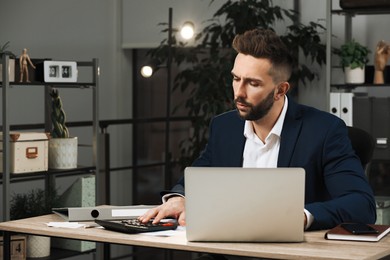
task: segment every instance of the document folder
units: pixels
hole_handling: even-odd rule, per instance
[[[95,219],[108,220],[121,220],[126,219],[135,218],[143,214],[148,210],[156,206],[136,205],[138,206],[108,206],[86,207],[79,207],[57,208],[53,208],[52,212],[60,216],[66,220],[71,222],[74,221],[94,221]]]

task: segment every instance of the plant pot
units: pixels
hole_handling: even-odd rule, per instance
[[[49,141],[49,169],[72,169],[77,167],[77,161],[78,141],[77,137],[72,137],[68,138],[51,138]]]
[[[35,235],[28,235],[27,238],[27,245],[26,249],[27,257],[30,258],[35,258],[48,257],[50,254],[50,250],[51,242],[50,237],[39,236]]]
[[[9,66],[8,70],[9,76],[9,82],[14,82],[15,80],[15,59],[9,59]],[[0,81],[4,80],[3,79],[3,74],[2,76],[3,71],[2,68],[2,64],[0,64]]]
[[[350,84],[361,84],[365,82],[365,67],[352,69],[350,67],[346,67],[344,68],[345,78],[345,83]]]

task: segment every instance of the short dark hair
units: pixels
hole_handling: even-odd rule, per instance
[[[286,46],[278,35],[273,31],[269,29],[254,29],[245,32],[242,34],[236,35],[233,41],[233,48],[239,53],[252,56],[256,58],[262,58],[269,59],[272,66],[269,73],[275,83],[278,83],[284,81],[288,81],[292,73],[293,63],[290,53]]]

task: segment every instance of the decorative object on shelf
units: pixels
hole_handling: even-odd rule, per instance
[[[14,194],[11,199],[10,215],[12,220],[28,218],[47,214],[51,213],[51,209],[60,206],[60,199],[55,188],[51,188],[47,190],[37,189],[30,190],[28,193],[22,193]],[[39,236],[31,235],[27,235],[27,257],[35,258],[40,257],[46,257],[50,255],[50,247],[51,243],[50,237]]]
[[[28,49],[24,48],[20,57],[19,56],[20,72],[20,82],[22,82],[24,81],[28,83],[31,82],[29,76],[29,65],[34,69],[36,68],[34,64],[32,62],[28,54],[27,55],[27,50]]]
[[[16,55],[12,52],[7,50],[10,42],[9,41],[4,44],[4,45],[0,47],[0,81],[2,81],[2,66],[1,62],[3,57],[3,55],[8,55],[10,59],[9,60],[9,70],[8,68],[9,76],[9,80],[10,82],[14,82],[15,78],[15,63]]]
[[[66,125],[66,115],[64,111],[61,99],[58,91],[56,88],[52,88],[50,93],[51,99],[52,108],[51,115],[51,119],[53,127],[51,133],[51,137],[49,141],[49,168],[54,169],[71,169],[77,167],[77,155],[78,141],[77,137],[70,137],[68,129]]]
[[[78,77],[77,68],[77,63],[72,61],[47,61],[47,60],[43,62],[43,69],[44,81],[47,82],[77,82],[77,75]]]
[[[10,172],[15,174],[31,172],[48,171],[48,145],[49,133],[29,132],[10,132]],[[0,158],[0,172],[2,171],[3,163],[3,155]],[[0,133],[0,144],[2,144],[3,136],[2,138],[3,133]],[[0,155],[2,155],[1,151]]]
[[[345,75],[345,82],[348,84],[360,84],[365,82],[365,67],[369,60],[368,55],[370,51],[367,47],[362,45],[353,39],[350,41],[348,41],[342,45],[341,45],[340,49],[335,49],[335,53],[341,58],[340,63],[343,68]]]
[[[12,260],[16,260],[21,259],[19,260],[26,259],[26,235],[12,235],[11,238],[11,249],[12,247],[11,254],[11,258]],[[3,259],[3,238],[4,237],[0,236],[0,259]]]
[[[375,54],[374,57],[374,67],[375,69],[374,74],[374,78],[373,83],[376,84],[383,84],[385,83],[384,76],[384,72],[386,68],[386,65],[390,57],[390,44],[388,44],[383,40],[382,40],[377,43]]]

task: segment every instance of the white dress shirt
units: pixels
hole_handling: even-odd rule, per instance
[[[251,121],[245,121],[244,131],[244,135],[246,138],[245,146],[243,154],[243,168],[277,168],[277,163],[280,145],[280,137],[288,105],[288,100],[285,96],[285,102],[281,113],[278,119],[273,127],[270,132],[265,139],[265,143],[255,134],[253,126]]]
[[[288,105],[288,99],[285,95],[285,100],[283,108],[281,113],[278,119],[273,127],[270,132],[265,139],[265,142],[261,141],[259,137],[254,133],[254,129],[251,121],[246,121],[244,128],[244,135],[246,139],[243,156],[243,168],[276,168],[277,166],[278,157],[280,146],[280,138],[287,109]],[[307,220],[307,224],[304,229],[306,229],[310,226],[314,219],[311,213],[305,209],[304,210]]]

